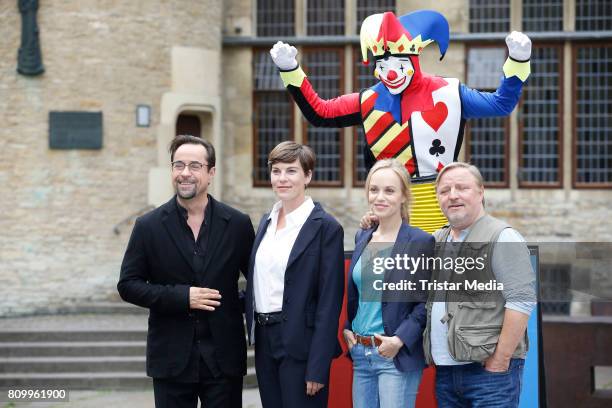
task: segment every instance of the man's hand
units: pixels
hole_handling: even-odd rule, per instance
[[[360,223],[360,228],[363,229],[367,229],[371,228],[375,225],[378,224],[378,217],[370,210],[361,218]]]
[[[276,66],[280,69],[284,71],[290,71],[297,68],[298,64],[296,58],[297,50],[294,46],[290,46],[289,44],[278,41],[272,48],[270,51],[270,54]]]
[[[306,381],[306,394],[310,396],[313,396],[324,387],[324,384],[319,383],[311,381]]]
[[[220,306],[220,302],[216,300],[221,299],[221,295],[218,290],[214,289],[206,288],[194,287],[190,287],[189,296],[190,309],[198,309],[208,311],[214,311],[216,307]]]
[[[484,367],[486,371],[493,372],[505,372],[508,370],[511,358],[509,357],[505,357],[501,356],[501,354],[496,351],[493,355],[486,360]]]
[[[531,41],[528,36],[521,32],[514,31],[508,35],[505,40],[509,51],[509,55],[512,59],[516,61],[523,62],[529,60],[531,55],[531,51],[532,45]]]
[[[507,371],[513,354],[517,346],[525,334],[526,328],[528,323],[529,315],[518,311],[506,308],[502,328],[495,351],[492,356],[487,359],[484,366],[485,370],[493,372],[503,372]]]
[[[343,336],[349,350],[353,349],[352,348],[356,343],[356,339],[354,334],[351,330],[345,329],[343,331]]]
[[[377,334],[373,335],[382,342],[378,347],[378,351],[380,355],[386,358],[394,358],[397,354],[403,345],[402,340],[397,336],[388,337]]]

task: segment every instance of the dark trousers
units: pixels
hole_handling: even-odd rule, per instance
[[[436,395],[439,408],[518,408],[521,390],[524,359],[512,358],[507,372],[493,373],[485,370],[481,363],[475,363],[463,365],[445,366],[436,366]]]
[[[154,378],[153,383],[155,402],[155,408],[196,408],[199,397],[203,408],[242,408],[242,377],[230,377],[222,375],[217,377],[214,377],[203,360],[199,360],[199,382],[180,382],[170,378]]]
[[[328,396],[328,384],[313,396],[306,395],[306,361],[297,360],[287,355],[282,344],[282,328],[281,323],[266,326],[256,325],[255,342],[255,362],[258,385],[263,408],[322,408],[327,406]]]

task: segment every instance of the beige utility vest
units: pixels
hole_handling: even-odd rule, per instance
[[[483,362],[494,353],[500,335],[505,312],[505,299],[500,291],[488,290],[465,290],[460,293],[456,291],[447,291],[444,295],[447,312],[443,319],[448,325],[448,346],[450,355],[458,362]],[[436,257],[448,256],[450,245],[459,246],[456,257],[475,258],[485,256],[484,268],[472,271],[468,274],[448,273],[438,270],[432,271],[432,280],[447,280],[454,283],[463,282],[467,279],[485,282],[496,279],[491,266],[493,250],[499,236],[503,230],[511,226],[489,215],[485,215],[474,223],[463,243],[447,243],[450,227],[446,226],[434,233],[436,240]],[[441,292],[430,292],[427,304],[427,323],[424,335],[424,345],[425,357],[428,364],[434,364],[431,352],[431,313],[433,301],[441,301]],[[519,343],[511,357],[524,359],[528,348],[527,332]]]

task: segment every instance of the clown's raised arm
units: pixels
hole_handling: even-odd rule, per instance
[[[365,19],[361,27],[360,38],[363,63],[368,64],[368,50],[373,55],[375,62],[374,76],[381,82],[358,93],[346,94],[330,100],[320,99],[296,60],[297,48],[281,42],[276,43],[270,51],[273,60],[279,69],[284,84],[308,121],[314,126],[343,127],[362,124],[366,138],[366,167],[371,167],[376,160],[392,157],[399,159],[414,177],[433,176],[445,165],[456,160],[461,146],[465,119],[508,115],[518,103],[523,85],[530,73],[531,40],[520,32],[513,32],[505,38],[510,54],[503,67],[504,75],[496,92],[483,92],[469,88],[454,78],[445,78],[429,75],[421,71],[418,57],[425,47],[435,41],[438,45],[442,59],[448,47],[449,29],[447,20],[437,11],[419,10],[397,18],[392,12],[371,15]]]

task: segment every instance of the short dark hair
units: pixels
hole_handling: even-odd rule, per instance
[[[169,146],[169,151],[171,155],[171,161],[174,161],[174,155],[177,149],[184,144],[188,144],[203,145],[207,153],[208,169],[215,167],[216,159],[214,146],[208,141],[199,137],[196,137],[192,135],[177,135],[171,142]]]
[[[273,164],[280,163],[293,163],[297,158],[305,174],[313,171],[316,159],[314,151],[309,146],[300,144],[292,141],[284,141],[273,148],[268,157],[268,167],[270,172]]]

